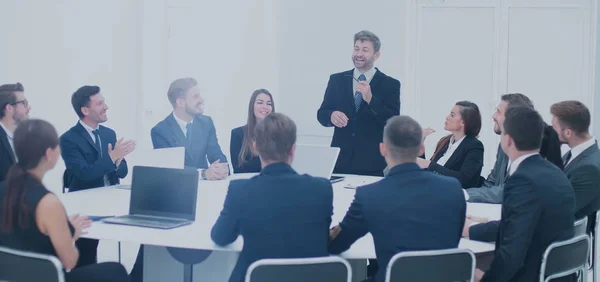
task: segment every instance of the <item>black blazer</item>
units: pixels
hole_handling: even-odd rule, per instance
[[[428,170],[439,174],[453,177],[459,180],[462,186],[466,188],[471,187],[478,187],[480,182],[480,175],[483,167],[484,151],[484,147],[481,141],[475,137],[465,136],[463,140],[456,149],[452,155],[443,166],[436,163],[444,154],[448,149],[449,143],[444,146],[439,154],[432,158]]]
[[[128,171],[126,159],[123,159],[118,168],[113,162],[108,153],[108,146],[109,142],[114,148],[116,141],[116,134],[112,129],[99,125],[102,154],[98,150],[93,139],[85,128],[79,122],[60,137],[60,142],[61,154],[66,166],[66,170],[63,179],[63,186],[75,191],[104,186],[104,175],[107,175],[111,185],[115,185],[119,183],[119,179],[126,177]]]
[[[482,241],[496,241],[495,256],[490,268],[485,274],[482,281],[508,281],[521,282],[538,281],[542,256],[546,249],[551,243],[572,238],[574,234],[574,221],[575,195],[570,182],[562,171],[539,155],[535,155],[523,160],[514,173],[506,179],[504,186],[501,220],[472,226],[469,231],[471,239]],[[568,279],[555,281],[572,281]]]
[[[13,150],[7,138],[7,134],[1,126],[0,129],[0,182],[5,180],[8,172],[10,168],[16,161],[15,155]]]
[[[540,155],[547,160],[554,164],[563,171],[564,168],[561,150],[561,143],[559,139],[558,135],[551,125],[546,124],[544,130],[540,151]]]
[[[210,117],[202,115],[195,117],[191,128],[192,135],[191,146],[186,146],[187,140],[182,130],[172,114],[169,114],[166,118],[151,129],[151,137],[154,149],[180,147],[185,147],[185,157],[184,166],[200,169],[206,169],[210,166],[208,162],[212,163],[218,160],[222,163],[226,163],[228,158],[223,154],[219,145],[214,124]]]
[[[595,225],[596,211],[600,210],[600,150],[597,143],[582,152],[568,163],[564,170],[566,175],[573,187],[575,194],[576,201],[575,214],[576,220],[588,216],[588,229],[590,232]]]
[[[466,205],[461,186],[456,179],[437,175],[419,168],[415,163],[399,165],[392,168],[385,178],[380,181],[357,189],[354,200],[340,225],[342,229],[340,233],[329,245],[329,251],[335,255],[345,251],[357,240],[369,232],[373,235],[378,262],[382,266],[387,266],[392,256],[402,251],[446,249],[458,247],[465,219]],[[381,267],[376,276],[376,281],[384,281],[385,275],[385,267]]]
[[[370,83],[371,90],[373,97],[369,105],[363,100],[357,113],[354,106],[353,70],[332,74],[329,80],[322,104],[317,112],[317,118],[321,125],[332,128],[331,115],[334,111],[341,111],[349,118],[348,125],[343,128],[335,127],[331,146],[340,148],[340,153],[334,171],[336,173],[342,173],[383,176],[383,170],[386,165],[384,158],[380,155],[379,145],[382,141],[383,129],[388,119],[400,113],[400,82],[395,79],[384,74],[377,69]]]
[[[244,244],[237,263],[229,280],[231,282],[243,282],[248,266],[258,260],[266,258],[297,258],[320,257],[328,256],[327,247],[331,217],[333,213],[333,195],[332,186],[328,179],[317,178],[306,175],[298,175],[288,164],[279,163],[266,166],[259,175],[249,179],[231,181],[222,211],[211,231],[211,238],[217,245],[226,245],[235,241],[240,234],[243,238]]]
[[[253,156],[251,152],[248,152],[245,157],[245,162],[243,162],[241,167],[238,159],[241,149],[243,143],[244,135],[247,125],[235,128],[231,131],[230,150],[230,154],[232,166],[235,173],[255,173],[260,172],[261,168],[261,162],[259,156]]]

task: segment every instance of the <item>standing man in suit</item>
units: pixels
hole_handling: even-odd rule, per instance
[[[466,220],[463,236],[480,241],[495,241],[495,249],[494,258],[489,269],[484,273],[478,269],[476,275],[476,281],[504,281],[523,282],[536,281],[539,276],[542,256],[548,246],[555,242],[571,238],[574,234],[574,220],[575,196],[571,184],[563,172],[557,167],[541,157],[539,153],[543,132],[545,125],[540,115],[530,107],[511,107],[506,110],[501,139],[501,146],[511,162],[508,172],[509,176],[504,186],[501,220],[470,226],[470,220]],[[571,281],[567,279],[558,281]]]
[[[330,180],[297,174],[290,166],[294,156],[296,137],[296,127],[293,121],[283,114],[271,113],[255,126],[253,146],[260,157],[262,169],[259,175],[249,179],[231,181],[222,211],[211,231],[211,238],[217,244],[222,246],[234,242],[239,235],[243,236],[244,244],[238,261],[229,280],[231,282],[242,282],[250,264],[258,260],[268,258],[296,258],[325,257],[329,255],[327,251],[328,233],[333,212],[333,191]]]
[[[119,178],[126,177],[128,170],[127,163],[124,158],[135,149],[135,141],[125,141],[121,138],[117,140],[115,131],[99,124],[107,121],[107,113],[108,108],[98,86],[82,86],[72,95],[71,102],[74,110],[80,119],[77,123],[60,137],[61,154],[66,166],[63,186],[69,188],[69,192],[119,184]],[[82,238],[76,241],[77,246],[80,251],[80,255],[77,267],[93,264],[97,262],[97,250],[98,240]]]
[[[380,155],[378,147],[382,140],[383,129],[388,119],[400,113],[400,85],[399,81],[382,73],[382,72],[373,65],[380,55],[381,42],[376,35],[368,31],[362,31],[354,35],[354,49],[352,58],[355,68],[347,71],[331,75],[325,92],[324,99],[317,113],[317,118],[321,125],[328,127],[335,127],[331,147],[340,147],[340,151],[334,172],[364,175],[383,176],[383,170],[386,164],[384,158]]]
[[[564,101],[551,105],[551,112],[553,116],[552,120],[552,124],[558,135],[561,142],[568,145],[571,149],[564,155],[565,174],[570,181],[574,189],[576,202],[575,211],[575,217],[578,219],[588,216],[588,223],[589,231],[594,225],[596,216],[595,215],[596,211],[600,210],[600,151],[596,139],[589,132],[589,128],[591,121],[591,116],[587,107],[579,101]]]
[[[492,170],[484,181],[481,187],[470,188],[466,190],[468,202],[502,204],[504,182],[508,176],[507,171],[510,161],[508,157],[503,151],[500,145],[498,145],[496,160]],[[503,94],[500,103],[497,107],[492,117],[494,124],[494,132],[501,136],[501,130],[505,116],[505,112],[508,106],[524,106],[534,109],[533,103],[526,95],[519,93]],[[539,154],[544,158],[554,164],[561,169],[563,169],[563,165],[560,153],[560,142],[556,133],[551,126],[545,124],[541,146]]]
[[[151,137],[154,149],[178,147],[185,147],[185,166],[200,169],[202,179],[209,180],[221,180],[228,176],[229,170],[226,157],[223,153],[219,145],[214,124],[210,117],[203,115],[203,105],[204,99],[200,96],[200,92],[197,86],[197,81],[193,78],[181,78],[172,82],[168,91],[168,98],[173,107],[173,112],[155,126],[151,131]]]
[[[391,258],[396,254],[404,251],[445,249],[458,247],[465,218],[466,208],[461,185],[456,178],[434,174],[430,171],[422,170],[416,163],[416,158],[425,151],[422,142],[422,129],[416,121],[406,116],[396,116],[387,121],[380,150],[391,170],[383,180],[357,189],[354,200],[342,222],[331,231],[332,241],[329,246],[329,251],[335,255],[347,250],[357,240],[370,232],[374,240],[377,259],[382,269],[376,273],[374,281],[381,282],[385,280],[385,270]]]
[[[20,82],[15,84],[5,84],[0,86],[0,182],[5,180],[8,171],[12,165],[16,163],[16,157],[14,149],[13,136],[14,131],[21,122],[28,119],[28,116],[31,109],[24,94],[24,88]]]

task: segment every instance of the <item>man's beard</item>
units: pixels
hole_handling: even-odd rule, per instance
[[[202,114],[203,112],[200,107],[200,110],[197,110],[193,108],[186,105],[185,109],[186,113],[193,117],[197,116]],[[197,106],[196,108],[198,108]]]
[[[25,115],[22,117],[19,116],[18,113],[13,113],[13,116],[12,117],[16,125],[18,125],[22,122],[27,119],[27,116]]]

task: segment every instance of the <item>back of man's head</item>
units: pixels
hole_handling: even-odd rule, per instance
[[[512,106],[524,106],[532,108],[534,108],[533,102],[525,95],[520,93],[511,93],[509,94],[505,94],[501,96],[501,100]]]
[[[502,134],[510,136],[513,140],[516,148],[519,151],[531,151],[540,150],[545,124],[539,113],[532,108],[527,106],[509,106],[506,111]]]
[[[296,125],[290,118],[283,114],[279,113],[272,113],[259,122],[258,122],[254,130],[254,135],[257,153],[261,158],[262,160],[272,162],[291,162],[292,149],[296,142]]]
[[[569,129],[573,131],[576,135],[581,136],[585,134],[589,133],[589,128],[591,121],[591,115],[588,108],[581,102],[571,100],[573,101],[565,101],[553,104],[551,107],[551,113],[558,121],[563,129]]]
[[[383,143],[387,149],[388,157],[396,163],[398,164],[411,162],[415,162],[418,155],[419,155],[422,142],[422,128],[415,120],[408,116],[396,116],[389,119],[384,129]]]

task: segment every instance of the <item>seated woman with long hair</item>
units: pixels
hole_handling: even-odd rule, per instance
[[[13,138],[15,151],[18,161],[9,171],[5,182],[0,183],[0,245],[13,249],[55,256],[60,260],[65,271],[72,270],[65,275],[67,282],[78,281],[128,281],[127,271],[120,263],[101,263],[74,269],[80,256],[74,242],[91,226],[91,222],[86,216],[74,215],[68,218],[64,207],[58,197],[44,187],[42,183],[43,177],[49,170],[53,169],[60,155],[59,140],[55,128],[47,122],[40,120],[27,120],[20,124],[15,131]]]
[[[261,171],[261,163],[259,158],[252,146],[252,142],[254,138],[253,133],[257,123],[276,110],[271,93],[265,89],[258,89],[252,93],[249,103],[248,110],[247,124],[243,126],[231,130],[230,152],[233,168],[235,173],[256,173]]]
[[[468,101],[460,101],[455,104],[450,113],[446,118],[444,129],[452,133],[444,137],[437,143],[436,149],[429,161],[423,158],[418,158],[417,162],[421,168],[429,170],[439,174],[457,178],[460,182],[463,188],[475,187],[479,186],[481,172],[483,167],[484,147],[481,141],[477,139],[482,125],[480,110],[477,105]]]

